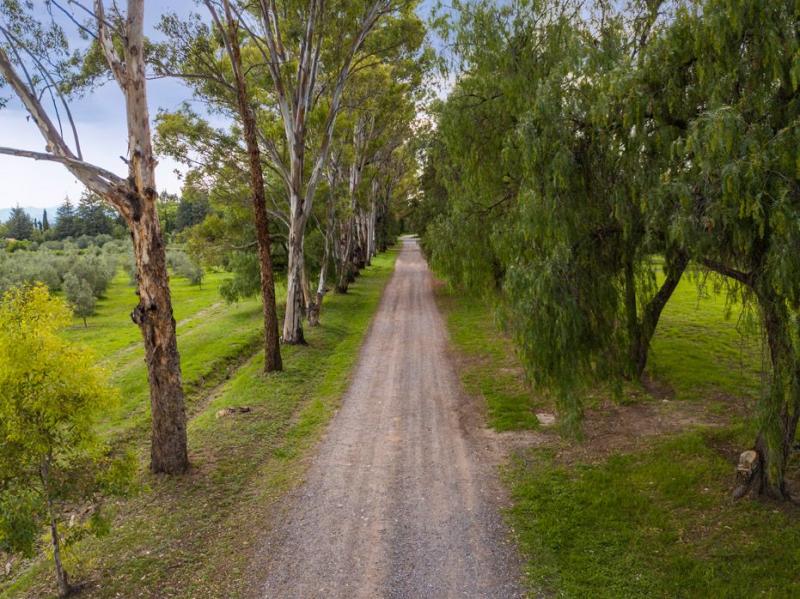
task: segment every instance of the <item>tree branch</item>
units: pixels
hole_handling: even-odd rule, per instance
[[[703,266],[713,271],[738,281],[748,286],[752,287],[754,281],[754,277],[753,273],[747,273],[728,266],[719,262],[708,259],[699,260]]]

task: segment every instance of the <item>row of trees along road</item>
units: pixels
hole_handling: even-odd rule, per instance
[[[164,14],[154,42],[144,37],[144,1],[129,0],[125,13],[98,0],[91,5],[51,1],[47,21],[38,21],[22,2],[3,3],[0,24],[0,74],[29,113],[45,140],[47,153],[0,147],[0,154],[59,162],[121,215],[132,236],[140,301],[131,317],[142,329],[150,384],[152,416],[151,470],[178,474],[188,467],[184,399],[154,169],[156,164],[147,99],[147,80],[151,77],[179,77],[193,86],[196,97],[238,124],[229,132],[215,131],[187,107],[175,114],[160,114],[161,150],[184,157],[193,167],[187,178],[187,189],[220,197],[250,195],[254,220],[244,231],[252,233],[256,243],[237,246],[238,251],[258,247],[261,292],[264,306],[266,371],[281,369],[270,236],[276,216],[287,229],[288,294],[283,342],[303,343],[301,314],[313,314],[312,323],[318,320],[329,253],[333,255],[333,229],[366,231],[359,244],[348,245],[348,256],[363,246],[361,266],[374,254],[378,214],[386,216],[389,198],[400,193],[409,152],[405,144],[422,75],[424,27],[414,13],[415,3],[378,0],[329,4],[320,1],[248,4],[231,0],[205,1],[206,14],[183,19]],[[316,196],[337,196],[338,188],[325,188],[335,145],[340,169],[348,151],[338,146],[337,117],[366,109],[348,96],[351,82],[370,73],[405,77],[393,90],[401,94],[399,115],[374,113],[375,131],[394,130],[380,152],[373,150],[367,203],[368,219],[353,213],[343,216],[350,225],[341,227],[333,207],[322,220],[314,212]],[[127,174],[122,177],[83,158],[77,126],[70,110],[72,95],[109,80],[116,83],[125,100],[128,139]],[[309,293],[304,248],[307,224],[312,219],[324,232],[326,252],[318,261],[323,272],[317,295]],[[90,40],[84,52],[72,50],[58,16]],[[217,214],[210,225],[226,220]],[[361,185],[350,194],[362,194]]]
[[[456,4],[458,17],[440,19],[458,75],[452,94],[436,108],[437,127],[428,140],[421,195],[412,217],[428,225],[423,242],[435,267],[460,285],[502,292],[507,320],[526,366],[536,383],[554,390],[567,423],[579,427],[581,389],[600,380],[620,381],[642,376],[661,311],[689,266],[718,275],[732,299],[756,309],[764,328],[769,376],[758,408],[757,465],[739,492],[750,490],[783,499],[788,496],[783,474],[800,418],[800,250],[800,176],[796,154],[800,137],[800,6],[793,0],[634,1],[623,11],[613,3],[564,0],[515,0],[505,5],[481,0]]]
[[[302,315],[313,325],[319,321],[330,263],[335,263],[338,291],[346,291],[349,283],[398,230],[390,205],[407,195],[413,182],[414,158],[409,142],[429,55],[423,48],[424,28],[415,13],[415,1],[375,0],[326,3],[320,0],[248,3],[231,0],[207,0],[204,13],[184,18],[164,14],[152,39],[144,37],[144,0],[128,0],[124,14],[115,4],[49,0],[45,20],[27,3],[10,0],[0,4],[0,83],[12,89],[45,140],[46,152],[0,147],[0,154],[60,163],[121,217],[132,238],[139,303],[131,315],[142,331],[149,380],[152,424],[151,471],[158,473],[183,473],[188,467],[185,406],[161,219],[180,216],[173,199],[157,193],[155,178],[156,149],[189,164],[184,195],[203,213],[186,234],[192,253],[233,268],[236,275],[224,291],[230,298],[259,292],[264,304],[265,371],[281,370],[272,253],[285,255],[288,293],[283,342],[303,343]],[[124,98],[127,132],[126,174],[122,176],[89,162],[82,153],[78,126],[69,107],[74,96],[110,81],[116,84]],[[215,129],[187,104],[174,113],[159,113],[157,141],[153,141],[147,97],[148,79],[173,76],[189,83],[197,100],[235,124],[229,129]],[[43,311],[41,338],[55,339],[65,320],[62,303],[48,298],[43,286],[12,289],[3,300],[7,310]],[[63,427],[89,439],[96,408],[83,413],[83,404],[74,414],[82,423],[78,430],[66,418],[49,420],[57,442],[71,442]],[[39,464],[32,458],[22,465],[47,488],[46,471],[57,449],[45,443],[30,447],[32,455],[44,450]],[[0,483],[27,493],[22,471],[0,469]],[[87,43],[83,50],[70,48],[66,27],[77,28]],[[30,409],[48,419],[52,397],[45,396]],[[0,400],[12,412],[18,411],[16,391]],[[61,594],[71,591],[59,561],[57,568]],[[307,272],[319,270],[316,292],[312,293]],[[60,546],[55,520],[51,518],[55,556]],[[26,521],[24,530],[36,536],[36,523]],[[86,373],[97,387],[97,370]],[[18,334],[9,318],[9,336]]]
[[[205,2],[211,25],[199,15],[188,21],[167,14],[159,27],[169,40],[160,47],[158,70],[162,75],[184,77],[199,98],[235,119],[236,131],[215,130],[187,105],[180,112],[159,114],[158,150],[190,165],[212,188],[217,199],[237,197],[234,188],[250,188],[255,226],[255,242],[259,250],[262,295],[266,330],[265,371],[281,369],[269,247],[274,232],[281,238],[287,257],[287,303],[281,338],[284,343],[304,343],[302,316],[311,313],[311,325],[317,320],[322,295],[310,293],[305,240],[309,221],[320,226],[329,252],[311,258],[326,270],[330,254],[330,211],[318,210],[318,196],[329,198],[338,190],[325,189],[332,167],[331,155],[340,151],[343,140],[338,133],[347,128],[336,122],[355,109],[349,97],[367,74],[397,67],[399,100],[411,107],[419,90],[425,60],[420,51],[425,31],[414,11],[416,3],[379,0],[363,3],[327,4],[315,1],[279,4],[263,2],[244,12],[231,2]],[[393,114],[379,113],[377,106],[372,109],[374,119],[397,120]],[[391,157],[403,144],[384,147],[387,166]],[[402,115],[407,139],[413,111]]]

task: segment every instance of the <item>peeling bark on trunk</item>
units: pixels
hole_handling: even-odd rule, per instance
[[[151,470],[156,473],[174,474],[184,472],[188,466],[186,422],[179,356],[177,346],[176,327],[171,305],[171,297],[168,280],[165,249],[158,224],[155,202],[144,202],[142,211],[129,223],[137,269],[137,292],[139,303],[132,313],[131,318],[140,328],[144,342],[151,402]]]
[[[108,29],[102,0],[95,0],[97,39],[125,100],[128,141],[128,177],[124,178],[84,160],[70,149],[34,93],[19,76],[5,53],[0,48],[0,71],[22,102],[47,143],[48,153],[24,152],[20,154],[36,159],[60,162],[87,187],[118,211],[130,229],[137,269],[137,291],[139,302],[131,317],[139,326],[143,337],[150,390],[152,431],[151,452],[151,471],[173,474],[184,472],[189,466],[186,442],[186,422],[179,356],[168,279],[165,250],[156,208],[155,158],[153,153],[146,90],[143,25],[144,0],[129,0],[125,21],[122,51],[124,59],[119,56]]]
[[[308,312],[308,318],[309,326],[317,326],[319,323],[322,305],[326,291],[326,282],[328,266],[331,252],[331,239],[335,224],[335,216],[334,199],[330,196],[328,204],[328,213],[326,227],[324,234],[324,251],[319,273],[317,287],[315,296],[309,305]]]
[[[155,164],[150,133],[149,109],[147,105],[143,26],[143,0],[130,0],[128,5],[127,30],[123,76],[129,137],[129,184],[137,194],[129,199],[133,207],[127,218],[131,230],[137,267],[139,303],[131,317],[139,325],[144,339],[150,389],[152,419],[151,468],[153,472],[174,474],[184,472],[188,467],[186,421],[180,364],[167,270],[166,255],[156,208]],[[107,53],[113,70],[115,55]]]
[[[308,314],[308,318],[309,326],[318,326],[320,317],[322,304],[324,299],[326,280],[327,264],[329,257],[328,244],[327,240],[322,264],[320,268],[317,289],[314,297],[309,305]]]

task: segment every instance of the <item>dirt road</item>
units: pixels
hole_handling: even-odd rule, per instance
[[[415,240],[406,240],[362,351],[351,386],[321,445],[303,486],[297,492],[280,529],[263,549],[269,557],[260,596],[272,598],[353,597],[425,598],[466,597],[519,597],[519,564],[498,511],[498,484],[475,413],[461,390],[447,353],[446,331],[434,301],[431,276]]]

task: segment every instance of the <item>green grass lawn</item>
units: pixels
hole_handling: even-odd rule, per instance
[[[506,514],[526,561],[525,575],[532,596],[587,597],[800,597],[800,508],[752,500],[732,501],[734,463],[739,451],[753,443],[753,418],[742,421],[731,415],[729,424],[711,429],[696,428],[646,442],[645,449],[581,460],[562,459],[556,446],[519,452],[502,473],[513,503]],[[675,401],[699,402],[724,415],[728,403],[758,396],[761,382],[761,347],[758,332],[740,323],[737,305],[728,311],[724,297],[709,288],[699,295],[696,280],[684,278],[663,314],[653,344],[650,374],[674,391]],[[461,358],[460,373],[467,391],[486,398],[489,425],[499,430],[535,429],[534,411],[548,403],[526,388],[512,346],[496,325],[491,307],[474,299],[439,290],[439,303],[446,316],[452,342]],[[657,401],[637,389],[626,401]],[[792,467],[795,479],[800,468],[796,459]]]
[[[437,302],[447,320],[447,325],[452,341],[457,348],[464,367],[459,369],[461,381],[468,393],[482,396],[486,402],[488,424],[499,431],[533,429],[539,425],[534,410],[548,404],[530,392],[524,380],[521,367],[515,357],[513,346],[509,338],[498,330],[495,316],[479,298],[451,294],[443,286],[436,289]]]
[[[169,478],[145,473],[146,435],[138,439],[142,455],[141,490],[137,496],[113,504],[114,523],[109,536],[81,541],[67,552],[67,567],[77,580],[88,583],[81,597],[238,597],[253,589],[259,574],[260,541],[281,513],[279,498],[300,481],[307,461],[303,459],[315,443],[342,396],[358,356],[359,348],[392,271],[397,252],[391,251],[375,258],[346,295],[330,295],[325,299],[320,326],[306,329],[307,346],[283,346],[284,372],[267,375],[262,374],[263,353],[258,352],[221,385],[195,405],[188,429],[192,470],[187,476]],[[37,559],[10,583],[0,584],[0,597],[50,597],[55,589],[51,562]],[[230,328],[235,319],[222,321],[204,333],[200,323],[180,338],[182,360],[193,359],[191,347],[207,353],[202,363],[213,363],[211,354],[224,355],[208,345],[227,346],[240,335]],[[216,418],[217,411],[230,406],[248,406],[251,412]],[[195,341],[186,340],[196,331]],[[256,317],[250,328],[260,324]]]
[[[69,340],[79,342],[95,351],[98,355],[111,358],[122,350],[129,350],[142,344],[140,329],[131,321],[130,314],[138,302],[134,286],[129,284],[129,275],[121,269],[112,281],[104,297],[97,303],[96,314],[87,319],[88,327],[84,327],[83,320],[76,317],[73,325],[65,334]],[[219,286],[230,274],[217,272],[209,272],[204,279],[202,286],[191,286],[186,279],[174,276],[169,277],[175,318],[179,325],[179,332],[183,332],[193,325],[193,317],[203,310],[224,303],[219,294]]]
[[[662,380],[673,388],[678,399],[703,399],[714,393],[735,396],[759,396],[761,382],[761,343],[760,334],[751,314],[742,317],[741,303],[727,307],[725,293],[715,293],[710,282],[698,289],[697,278],[684,277],[663,312],[652,345],[648,367],[652,375]]]
[[[219,286],[228,275],[224,273],[209,273],[201,286],[191,286],[185,278],[171,277],[171,289],[178,334],[178,341],[184,385],[188,398],[189,410],[202,392],[226,379],[230,368],[257,351],[261,342],[261,311],[259,298],[249,299],[236,304],[226,304],[219,295]],[[105,415],[100,427],[104,434],[117,442],[143,435],[149,427],[149,390],[140,329],[130,320],[130,313],[138,301],[125,273],[120,272],[114,280],[105,297],[98,302],[96,314],[87,320],[87,328],[79,318],[66,333],[67,338],[83,345],[95,353],[109,372],[111,382],[119,389],[121,401],[115,409]],[[278,301],[282,301],[286,293],[280,286],[277,290]]]

